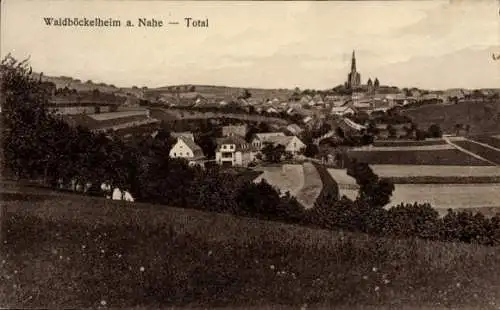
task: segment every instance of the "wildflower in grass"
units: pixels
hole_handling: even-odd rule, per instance
[[[377,286],[374,288],[375,292],[377,292],[381,289],[379,288],[381,287]]]
[[[14,270],[14,274],[17,274],[19,272],[16,270]]]
[[[210,250],[208,253],[209,256],[212,255],[212,251]]]
[[[62,260],[63,258],[62,254],[61,256],[60,254],[59,259]]]
[[[390,283],[390,280],[386,279],[385,280],[384,278],[383,283],[387,285],[388,284]]]
[[[457,288],[460,288],[461,287],[461,283],[459,281],[456,285]]]
[[[144,272],[145,270],[146,269],[142,266],[139,268],[141,272]]]
[[[363,276],[363,279],[366,280],[368,279],[368,276],[364,275],[366,276]]]
[[[275,269],[275,266],[274,265],[270,265],[270,269],[273,270]]]
[[[101,253],[105,253],[105,250],[103,249],[101,249]]]
[[[378,270],[378,268],[377,267],[373,267],[372,270],[373,272],[377,272]]]
[[[84,249],[86,248],[86,245],[82,245],[81,248]]]
[[[103,306],[106,306],[107,302],[105,300],[101,300],[100,304]]]

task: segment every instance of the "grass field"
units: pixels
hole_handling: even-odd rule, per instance
[[[139,204],[128,205],[124,203],[78,196],[26,202],[20,195],[18,201],[3,202],[6,211],[5,226],[2,232],[4,243],[0,244],[0,305],[9,308],[119,308],[154,309],[175,306],[212,308],[219,306],[233,309],[237,307],[269,308],[274,307],[298,308],[304,305],[326,309],[418,309],[461,308],[494,309],[500,302],[500,248],[409,240],[397,240],[371,237],[366,235],[326,231],[197,211]]]
[[[499,192],[500,194],[500,183],[494,184],[395,184],[395,188],[389,206],[393,206],[401,203],[426,202],[430,203],[435,208],[440,208],[445,209],[449,208],[456,209],[494,207],[500,207]]]
[[[304,178],[304,185],[298,193],[296,199],[306,208],[312,208],[314,205],[322,190],[323,186],[319,173],[315,166],[312,163],[306,162],[303,164]]]
[[[422,129],[426,129],[433,124],[438,124],[445,133],[452,133],[455,131],[455,125],[458,124],[470,125],[470,134],[482,134],[486,132],[500,132],[500,102],[491,103],[471,102],[464,102],[453,105],[427,105],[420,107],[403,110],[403,114],[408,116]]]
[[[263,171],[263,173],[254,179],[254,182],[260,182],[263,178],[270,184],[274,187],[278,188],[282,193],[290,192],[291,195],[296,197],[299,192],[303,187],[305,183],[304,174],[304,170],[302,165],[285,164],[281,166],[258,167],[258,169]]]
[[[481,145],[470,141],[465,140],[463,141],[454,141],[455,144],[465,149],[482,157],[483,158],[500,165],[500,151],[495,150]]]
[[[351,158],[355,158],[363,162],[373,165],[385,165],[389,164],[398,165],[439,165],[466,166],[484,166],[488,164],[480,159],[477,159],[467,154],[456,149],[441,149],[443,150],[399,151],[349,151],[347,155]]]

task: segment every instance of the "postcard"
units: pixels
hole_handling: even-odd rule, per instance
[[[97,308],[145,309],[500,309],[500,6],[498,1],[408,1],[44,1],[8,0],[1,3],[0,123],[1,127],[0,228],[0,307],[7,309]]]

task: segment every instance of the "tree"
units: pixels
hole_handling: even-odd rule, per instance
[[[279,144],[275,145],[271,143],[265,143],[263,148],[262,149],[262,153],[264,157],[265,161],[273,163],[279,163],[285,154],[285,146]]]
[[[306,147],[304,151],[304,156],[309,157],[311,158],[317,156],[315,155],[319,154],[319,148],[316,144],[312,143],[307,143]]]
[[[348,165],[347,174],[356,179],[356,181],[360,188],[359,193],[359,199],[367,202],[371,206],[377,208],[383,207],[385,205],[390,202],[390,198],[394,190],[394,184],[387,179],[383,178],[380,179],[372,170],[368,164],[354,160]]]
[[[438,138],[442,137],[442,132],[440,126],[436,124],[432,124],[429,128],[427,132],[429,137],[432,138]]]

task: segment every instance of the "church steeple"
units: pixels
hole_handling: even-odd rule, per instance
[[[353,49],[352,55],[351,68],[351,72],[356,72],[356,61],[355,52]]]
[[[353,89],[358,88],[361,84],[361,77],[356,68],[356,60],[355,51],[353,50],[352,54],[351,67],[351,71],[348,75],[347,82],[347,86],[349,89]]]

